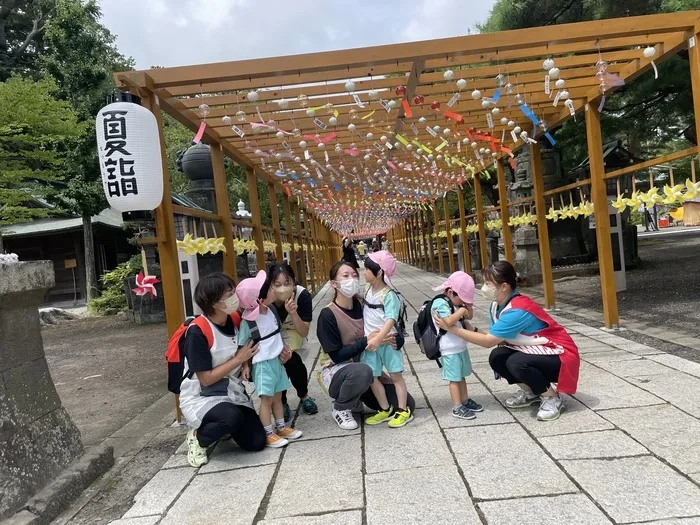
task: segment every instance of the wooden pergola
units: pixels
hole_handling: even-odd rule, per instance
[[[225,184],[224,155],[246,168],[259,267],[264,267],[264,229],[260,222],[257,181],[265,181],[273,204],[271,236],[275,240],[279,259],[283,240],[292,243],[292,257],[308,261],[311,287],[325,281],[331,262],[340,258],[340,239],[344,234],[385,231],[400,259],[432,270],[455,271],[453,229],[459,229],[469,272],[468,229],[478,230],[482,264],[486,265],[486,214],[500,213],[506,258],[513,262],[509,207],[529,202],[535,210],[547,308],[555,306],[545,201],[555,194],[589,185],[596,217],[608,216],[606,180],[641,168],[604,173],[599,107],[601,96],[612,94],[619,79],[628,84],[653,66],[642,50],[653,46],[656,65],[684,49],[689,49],[695,113],[700,115],[700,58],[695,44],[700,28],[700,10],[580,23],[358,49],[251,60],[116,73],[117,86],[138,94],[160,123],[162,143],[162,110],[196,133],[205,122],[203,140],[211,146],[218,210],[203,217],[219,224],[226,242],[225,271],[235,275],[233,227]],[[581,111],[585,113],[591,178],[545,193],[539,146],[534,140]],[[159,248],[169,330],[173,331],[183,319],[175,230],[166,168],[164,203],[156,210],[157,238]],[[605,323],[610,328],[618,325],[609,221],[596,220],[596,227]],[[532,198],[514,202],[507,200],[504,164],[523,146],[530,146],[534,189]],[[490,170],[498,179],[499,206],[484,209],[479,178]],[[465,216],[462,185],[473,184],[477,213]],[[461,217],[453,221],[448,216],[446,192],[457,190]],[[559,73],[552,71],[547,94],[543,61],[552,58]],[[651,162],[656,164],[699,153],[696,147]],[[287,229],[281,230],[276,195],[281,194]],[[446,239],[449,268],[444,268],[441,237]],[[600,61],[607,69],[605,92],[601,90]],[[443,199],[443,217],[437,207]]]

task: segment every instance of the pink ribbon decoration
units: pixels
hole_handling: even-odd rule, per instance
[[[354,156],[359,156],[360,152],[358,150],[350,149],[345,149],[344,152],[346,154]]]
[[[159,284],[160,280],[154,276],[144,276],[142,271],[136,276],[136,288],[131,289],[139,296],[143,296],[149,294],[151,298],[157,297],[157,292],[155,288],[155,284]]]
[[[196,134],[193,139],[193,143],[197,144],[200,143],[203,137],[206,126],[206,122],[202,121]]]
[[[308,140],[312,140],[318,144],[323,143],[325,144],[332,140],[336,137],[336,134],[337,133],[333,132],[322,138],[316,137],[318,136],[308,135],[304,135],[303,137]]]
[[[391,161],[387,161],[387,166],[394,170],[398,170],[397,169],[396,165],[392,162]]]

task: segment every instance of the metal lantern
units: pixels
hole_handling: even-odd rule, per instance
[[[148,110],[137,104],[130,102],[117,102],[103,107],[98,113],[96,119],[96,131],[98,151],[104,191],[110,206],[120,212],[143,210],[153,210],[159,206],[163,197],[163,178],[162,155],[157,123],[154,115]]]

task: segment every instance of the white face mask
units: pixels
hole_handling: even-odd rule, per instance
[[[336,282],[339,284],[338,291],[347,298],[351,298],[359,293],[360,289],[360,285],[359,280],[351,278],[343,280]]]
[[[483,297],[489,300],[494,301],[496,300],[496,288],[490,286],[486,284],[484,284],[481,288],[481,292]]]
[[[237,311],[239,307],[239,300],[236,295],[232,295],[232,296],[221,302],[225,305],[224,308],[218,308],[228,315]]]

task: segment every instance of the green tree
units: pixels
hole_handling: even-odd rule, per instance
[[[5,81],[13,75],[27,75],[35,79],[39,78],[36,63],[38,57],[43,47],[42,39],[47,18],[52,12],[54,2],[50,0],[0,0],[0,82]]]
[[[12,224],[47,216],[50,210],[31,206],[31,200],[45,196],[51,184],[61,181],[67,176],[67,160],[73,148],[85,132],[85,125],[79,124],[75,113],[67,102],[56,100],[53,96],[57,88],[52,80],[44,80],[38,82],[14,77],[0,84],[0,224]]]
[[[70,103],[87,129],[67,160],[71,171],[71,178],[67,185],[57,188],[49,198],[52,202],[64,210],[82,217],[84,237],[87,299],[91,300],[97,292],[92,217],[108,207],[101,183],[94,123],[95,115],[114,91],[113,72],[131,69],[134,61],[120,54],[114,45],[115,37],[99,21],[101,14],[98,3],[93,0],[55,0],[55,6],[45,25],[42,41],[44,51],[38,56],[37,64],[43,74],[54,78],[59,88],[56,96]]]

